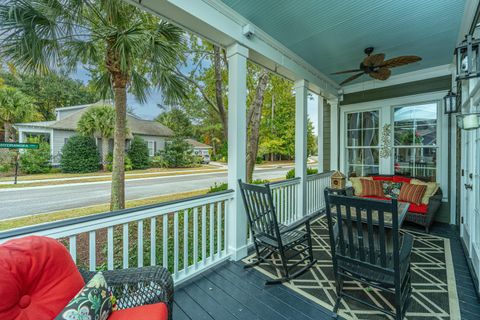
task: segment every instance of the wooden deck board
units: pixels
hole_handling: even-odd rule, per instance
[[[202,274],[175,290],[175,303],[173,315],[173,320],[198,319],[270,319],[281,320],[285,319],[320,320],[331,319],[331,312],[283,285],[265,286],[264,283],[267,277],[256,270],[243,270],[242,262],[227,262]],[[432,229],[432,234],[450,238],[451,249],[456,278],[458,296],[462,320],[478,320],[480,313],[480,303],[476,295],[458,233],[455,227],[441,224],[435,224]],[[415,228],[410,225],[406,228]]]

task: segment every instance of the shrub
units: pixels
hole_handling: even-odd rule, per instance
[[[49,143],[38,137],[32,137],[27,140],[28,143],[39,143],[39,149],[27,149],[21,154],[20,159],[20,167],[22,171],[27,174],[44,173],[49,172],[51,167],[50,162],[50,147]]]
[[[150,159],[150,167],[157,168],[163,168],[167,167],[167,164],[163,157],[159,155],[155,156]]]
[[[60,163],[63,172],[72,173],[79,173],[94,172],[99,170],[100,162],[100,157],[94,138],[79,135],[75,135],[67,140],[67,142],[62,149],[62,155]]]
[[[185,167],[189,167],[193,166],[197,164],[197,157],[193,153],[190,144],[180,137],[175,137],[171,142],[167,143],[164,150],[160,152],[160,156],[165,160],[166,166],[170,168]]]
[[[130,147],[127,153],[131,161],[132,167],[134,169],[144,169],[149,167],[149,151],[148,146],[146,141],[139,137],[135,136],[131,143]]]
[[[127,153],[124,158],[125,171],[131,171],[133,168],[132,162],[130,158]],[[112,171],[113,165],[113,154],[111,153],[110,152],[107,156],[107,169],[108,171]]]
[[[15,161],[14,160],[16,156],[16,152],[12,151],[8,149],[0,149],[0,171],[1,173],[5,173],[10,171],[14,168],[15,164],[14,165]]]
[[[286,175],[286,179],[291,179],[295,178],[295,169],[292,169],[288,171]],[[314,168],[308,168],[307,166],[307,175],[315,174],[318,173],[318,169]]]
[[[228,188],[228,184],[226,183],[219,183],[221,184],[214,183],[214,185],[210,187],[209,191],[206,193],[213,193],[227,190]]]
[[[228,183],[218,183],[220,184],[214,183],[214,185],[210,187],[209,191],[206,193],[212,193],[217,192],[224,191],[228,189]],[[264,184],[269,183],[269,180],[265,180],[257,179],[252,181],[252,184]]]

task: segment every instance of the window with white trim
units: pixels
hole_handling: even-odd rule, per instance
[[[410,176],[423,177],[427,178],[432,181],[436,181],[438,148],[437,135],[437,111],[438,107],[437,103],[426,103],[428,104],[402,106],[394,108],[393,121],[394,119],[393,134],[393,144],[394,170],[395,174]]]
[[[152,157],[155,155],[155,141],[148,140],[150,141],[146,142],[148,143],[149,156]]]
[[[346,156],[348,176],[365,176],[371,174],[377,174],[379,171],[379,110],[356,112],[346,114]]]

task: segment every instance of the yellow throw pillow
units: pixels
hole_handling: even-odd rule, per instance
[[[352,184],[352,186],[354,190],[354,194],[355,196],[359,196],[361,195],[363,190],[362,185],[360,179],[374,180],[373,179],[372,177],[350,177],[349,179]]]
[[[410,183],[412,184],[421,185],[425,185],[428,187],[427,188],[422,198],[422,199],[421,203],[424,204],[428,205],[430,197],[431,197],[436,194],[439,188],[439,183],[433,182],[424,182],[420,180],[416,179],[412,179]]]

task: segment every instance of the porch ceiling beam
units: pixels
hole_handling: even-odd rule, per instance
[[[134,0],[125,0],[188,30],[211,42],[227,48],[236,42],[250,49],[249,59],[293,81],[304,79],[309,83],[309,90],[328,99],[337,98],[339,86],[332,80],[298,56],[285,46],[270,36],[234,10],[218,0],[143,0],[139,2]],[[254,26],[255,31],[251,39],[243,35],[243,27],[248,24]]]

